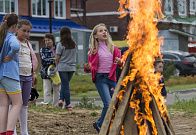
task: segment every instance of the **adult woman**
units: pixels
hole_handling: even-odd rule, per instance
[[[53,34],[47,33],[44,38],[45,45],[46,46],[40,49],[41,63],[41,77],[43,80],[44,99],[44,104],[48,104],[52,103],[52,105],[56,106],[58,105],[59,95],[59,89],[60,85],[58,84],[54,84],[50,78],[50,77],[47,72],[50,65],[55,65],[55,40]]]
[[[61,88],[60,93],[59,106],[63,106],[65,100],[65,108],[69,110],[73,109],[72,108],[70,100],[70,87],[69,83],[73,75],[76,70],[76,55],[77,49],[76,45],[71,36],[71,32],[69,28],[65,27],[62,27],[60,31],[60,42],[57,46],[56,53],[56,62],[58,65],[58,69],[61,80]]]
[[[113,45],[112,40],[106,27],[106,25],[101,23],[101,24],[96,25],[93,30],[90,37],[90,49],[88,55],[88,61],[90,70],[92,75],[92,79],[95,84],[95,85],[102,100],[104,106],[102,110],[101,117],[94,123],[93,124],[94,128],[99,132],[100,129],[104,119],[106,113],[110,103],[114,88],[115,88],[116,84],[116,68],[119,63],[120,65],[120,60],[121,54],[119,49]]]
[[[0,135],[12,135],[14,131],[13,131],[15,127],[21,108],[22,104],[22,99],[20,83],[19,78],[19,65],[18,67],[19,61],[18,54],[20,47],[19,43],[14,33],[15,33],[17,29],[18,17],[16,14],[9,14],[5,16],[3,21],[0,27],[0,108],[1,112],[0,119]],[[11,101],[12,106],[10,110],[9,109],[9,105]]]

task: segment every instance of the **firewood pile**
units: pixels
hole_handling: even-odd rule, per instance
[[[102,135],[147,135],[155,134],[162,135],[175,135],[173,128],[171,124],[169,116],[166,113],[164,117],[163,117],[158,109],[156,101],[153,95],[151,94],[152,99],[150,103],[150,108],[152,113],[154,124],[155,122],[156,127],[155,127],[157,132],[155,133],[154,134],[152,126],[151,124],[148,120],[142,121],[139,123],[142,124],[146,123],[147,127],[147,132],[143,132],[142,130],[139,130],[138,124],[137,124],[135,116],[135,111],[134,109],[130,107],[130,101],[131,97],[133,94],[134,87],[137,87],[135,82],[136,82],[138,78],[136,77],[134,81],[128,83],[123,92],[123,95],[120,99],[118,94],[122,92],[122,87],[121,82],[126,75],[128,74],[131,69],[130,65],[131,59],[131,55],[129,55],[126,60],[125,65],[122,71],[120,78],[118,82],[113,96],[109,107],[102,126],[99,134]],[[140,107],[145,113],[145,103],[141,102]],[[142,100],[141,95],[137,93],[137,99]]]

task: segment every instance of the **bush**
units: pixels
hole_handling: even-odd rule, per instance
[[[169,62],[167,63],[165,63],[164,66],[164,70],[163,74],[164,78],[166,81],[173,75],[174,75],[174,73],[175,67],[173,63]]]

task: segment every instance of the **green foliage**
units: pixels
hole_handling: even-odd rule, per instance
[[[120,40],[116,41],[112,41],[115,43],[113,44],[119,47],[123,47],[128,46],[128,45],[126,40],[118,41]]]
[[[196,113],[196,106],[195,108],[196,104],[196,99],[188,100],[180,100],[178,99],[176,103],[173,105],[169,107],[176,110],[178,110],[189,113]]]
[[[175,69],[175,67],[173,63],[165,63],[164,66],[164,70],[163,75],[166,82],[173,74]]]
[[[94,109],[99,109],[100,107],[101,106],[97,106],[95,103],[95,100],[91,100],[87,97],[83,96],[85,97],[82,97],[82,98],[78,104],[75,106],[81,108]]]

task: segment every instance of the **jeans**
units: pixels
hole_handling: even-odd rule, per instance
[[[113,81],[108,78],[109,73],[97,73],[96,76],[95,85],[97,89],[103,103],[103,107],[100,118],[96,121],[98,127],[100,128],[103,122],[109,106],[114,90],[115,86],[116,86],[116,82]]]
[[[70,84],[69,84],[72,77],[74,73],[74,71],[59,71],[59,75],[61,79],[61,85],[60,96],[60,100],[66,101],[65,102],[67,107],[70,103]]]

